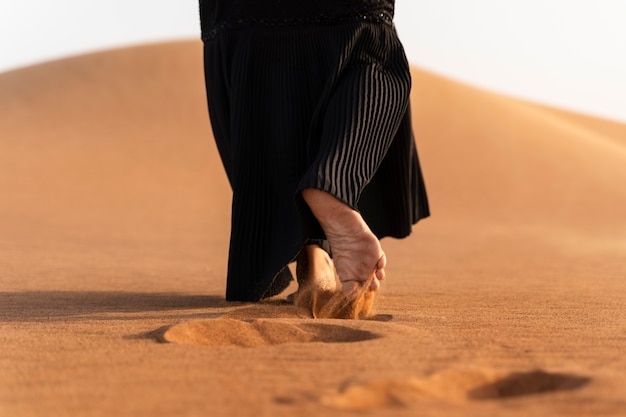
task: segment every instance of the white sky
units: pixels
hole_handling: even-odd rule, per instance
[[[396,24],[411,63],[472,84],[519,97],[619,120],[626,121],[626,0],[396,0]],[[79,0],[56,0],[46,1],[0,0],[0,72],[51,59],[95,50],[162,40],[198,38],[199,32],[197,0],[109,0],[102,2]]]

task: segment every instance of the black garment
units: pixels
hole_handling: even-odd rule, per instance
[[[299,194],[306,188],[317,188],[328,192],[360,212],[378,238],[386,236],[401,238],[410,234],[412,224],[429,214],[425,190],[413,138],[409,108],[410,76],[408,64],[392,22],[394,0],[201,0],[200,5],[208,103],[214,136],[233,191],[231,237],[226,296],[228,300],[255,301],[282,291],[292,277],[285,265],[293,261],[304,244],[314,239],[324,239],[324,233]]]

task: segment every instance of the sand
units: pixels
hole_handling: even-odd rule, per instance
[[[383,241],[388,258],[387,279],[376,298],[371,320],[311,319],[280,299],[258,304],[226,303],[224,298],[229,222],[229,188],[213,143],[204,100],[200,43],[194,41],[143,46],[82,56],[0,74],[0,416],[324,416],[364,414],[386,416],[625,416],[626,404],[626,125],[494,95],[414,68],[412,104],[416,136],[434,215],[419,224],[410,239]]]

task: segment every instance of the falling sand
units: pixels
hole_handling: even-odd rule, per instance
[[[296,292],[294,298],[294,304],[296,308],[307,311],[311,317],[316,318],[357,319],[363,319],[371,316],[375,296],[375,292],[369,290],[371,278],[363,284],[354,283],[354,290],[347,296],[341,289],[341,285],[337,285],[335,290],[322,289],[311,286],[305,286]]]

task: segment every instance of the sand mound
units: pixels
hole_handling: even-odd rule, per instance
[[[15,245],[29,243],[28,228],[36,224],[38,240],[68,243],[83,241],[113,244],[126,239],[153,240],[164,237],[181,241],[198,230],[219,240],[227,239],[230,190],[212,140],[203,86],[202,51],[197,42],[158,45],[102,52],[83,57],[52,62],[0,75],[0,190],[6,197],[0,205],[3,235]],[[200,220],[217,217],[221,221],[209,224]]]
[[[221,319],[189,321],[178,325],[173,326],[165,331],[160,339],[164,342],[209,346],[227,346],[256,347],[289,343],[311,343],[315,342],[332,343],[345,343],[369,340],[380,337],[370,332],[337,325],[300,322],[287,322],[275,320],[260,319],[252,320],[248,322],[226,318]]]
[[[414,124],[435,216],[445,216],[445,220],[457,223],[467,221],[496,223],[510,228],[521,227],[533,228],[543,235],[557,238],[574,234],[588,238],[603,238],[615,240],[626,235],[626,219],[622,211],[626,204],[626,192],[621,185],[626,181],[626,126],[533,105],[442,79],[426,72],[416,71],[414,75],[413,104]]]
[[[501,372],[474,369],[476,370],[449,370],[440,372],[425,378],[394,378],[365,382],[349,382],[336,394],[326,396],[321,400],[325,405],[343,410],[358,411],[385,407],[408,406],[434,400],[454,401],[499,399],[579,389],[590,382],[590,378],[567,374],[551,373],[540,370],[525,372],[516,372],[505,375]]]

